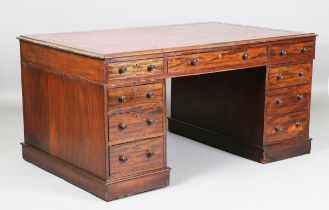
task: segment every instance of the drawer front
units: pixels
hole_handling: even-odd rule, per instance
[[[274,88],[285,87],[295,85],[303,84],[307,84],[311,82],[312,67],[311,63],[307,63],[307,64],[285,65],[287,66],[271,67],[269,69],[269,73],[268,82],[269,88]]]
[[[108,90],[108,102],[109,110],[112,111],[116,109],[124,109],[132,107],[141,106],[146,104],[157,103],[162,102],[163,98],[163,84],[161,83],[153,83],[155,84],[151,84],[135,86],[119,88],[111,89]]]
[[[278,60],[299,59],[310,59],[314,57],[314,43],[313,41],[309,41],[307,42],[292,43],[282,44],[273,44],[270,51],[270,56],[271,60]]]
[[[308,85],[304,85],[302,86],[297,86],[286,88],[273,90],[269,91],[268,95],[267,104],[267,113],[268,117],[270,115],[286,113],[298,111],[307,110],[308,108],[310,97],[310,86]]]
[[[115,144],[147,138],[163,135],[163,116],[162,109],[156,108],[158,109],[149,109],[136,112],[122,113],[124,114],[117,114],[109,116],[109,138],[110,144]]]
[[[256,47],[244,49],[238,49],[219,51],[214,52],[193,54],[189,55],[174,56],[168,58],[168,72],[170,73],[193,70],[214,68],[223,66],[240,65],[255,63],[266,62],[267,58],[267,46],[261,47]]]
[[[153,59],[137,60],[124,62],[116,63],[109,63],[108,68],[109,79],[117,79],[130,77],[141,76],[147,76],[161,74],[163,73],[163,59],[161,58],[159,59]]]
[[[288,114],[282,116],[272,117],[268,117],[266,121],[266,143],[269,143],[295,137],[307,135],[308,131],[308,118],[307,111],[303,111],[305,112],[300,112]]]
[[[163,137],[154,138],[135,142],[134,142],[112,146],[110,146],[109,156],[110,164],[110,177],[113,178],[126,176],[147,171],[152,170],[159,169],[164,167],[164,158]]]

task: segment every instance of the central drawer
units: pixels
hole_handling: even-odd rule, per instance
[[[260,47],[253,47],[244,49],[240,48],[236,49],[228,50],[217,51],[205,53],[198,53],[187,55],[174,56],[168,58],[168,72],[170,73],[186,71],[194,70],[215,68],[220,67],[227,66],[240,65],[265,63],[267,60],[267,46],[262,46]]]
[[[163,168],[164,166],[164,146],[163,137],[159,137],[155,138],[149,139],[128,143],[112,146],[110,146],[109,156],[110,164],[110,177],[113,178],[121,177],[135,174],[147,171]]]
[[[308,108],[309,103],[310,99],[310,85],[303,85],[301,86],[296,86],[292,87],[273,90],[269,91],[267,101],[267,116],[271,115],[280,114],[298,111],[307,110]]]
[[[109,141],[111,145],[115,144],[137,140],[163,135],[163,116],[161,108],[157,108],[153,109],[150,109],[134,112],[125,113],[121,114],[117,114],[109,116]]]

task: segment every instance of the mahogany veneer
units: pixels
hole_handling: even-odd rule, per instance
[[[28,161],[82,188],[107,201],[167,186],[169,182],[169,170],[166,155],[166,78],[172,78],[171,116],[169,120],[169,130],[192,139],[262,163],[266,163],[309,153],[311,148],[309,133],[312,67],[312,63],[315,56],[315,45],[316,33],[304,33],[220,23],[195,24],[71,33],[20,36],[24,124],[23,158]]]

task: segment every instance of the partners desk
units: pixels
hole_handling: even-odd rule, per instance
[[[23,158],[28,161],[107,201],[167,186],[169,182],[169,171],[166,155],[166,78],[172,78],[171,89],[171,116],[168,123],[170,132],[178,134],[261,163],[267,163],[309,153],[311,148],[311,141],[309,134],[312,64],[314,58],[316,33],[304,33],[220,23],[203,23],[155,27],[41,35],[20,36],[24,124]]]

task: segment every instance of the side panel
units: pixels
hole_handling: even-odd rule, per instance
[[[22,68],[23,105],[24,113],[24,127],[25,143],[39,149],[88,171],[102,178],[106,178],[105,161],[106,156],[105,153],[106,148],[105,143],[104,104],[104,90],[102,85],[97,84],[86,81],[41,70],[23,63]]]

